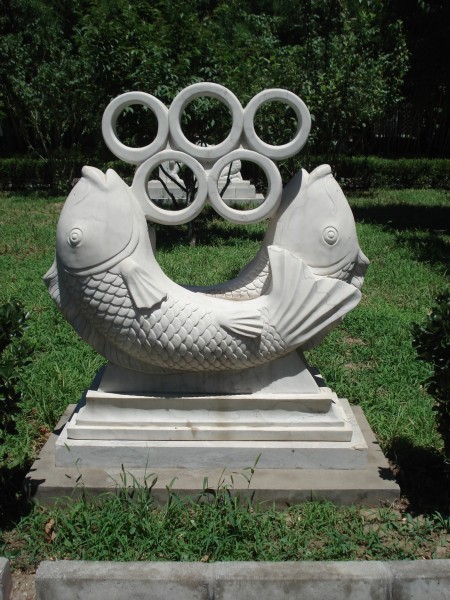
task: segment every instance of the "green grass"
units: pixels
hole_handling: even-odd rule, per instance
[[[141,560],[200,561],[204,562],[237,560],[278,561],[313,560],[393,560],[443,557],[448,550],[447,539],[450,523],[438,514],[419,518],[404,516],[389,509],[363,510],[353,507],[340,508],[330,503],[312,502],[288,508],[282,511],[243,503],[223,490],[212,496],[206,493],[196,500],[181,500],[173,494],[164,507],[157,507],[149,493],[141,487],[130,493],[109,494],[95,499],[79,500],[51,508],[39,507],[21,521],[17,529],[6,536],[6,555],[13,560],[16,568],[31,568],[44,559],[137,561]]]
[[[380,191],[350,198],[357,221],[361,246],[372,262],[366,277],[361,304],[347,316],[340,328],[327,337],[320,347],[309,353],[309,361],[320,368],[328,386],[353,403],[361,405],[383,448],[396,467],[410,510],[448,515],[441,440],[436,431],[432,399],[421,386],[428,373],[427,365],[417,360],[411,342],[411,323],[423,320],[438,293],[448,282],[449,235],[444,226],[449,223],[450,204],[448,192],[433,190]],[[103,359],[78,338],[53,305],[41,279],[53,260],[56,223],[63,199],[35,195],[21,196],[5,194],[0,195],[0,303],[14,297],[21,300],[30,314],[27,336],[35,345],[33,361],[22,377],[23,402],[16,435],[9,436],[6,444],[11,460],[20,459],[16,482],[22,477],[46,436],[68,404],[77,402],[83,390],[88,387]],[[421,535],[429,557],[446,527],[433,517],[417,520],[409,516],[403,521],[395,511],[375,514],[373,529],[362,512],[313,503],[281,513],[246,508],[241,516],[247,536],[258,536],[259,559],[340,558],[381,558],[385,547],[389,558],[413,557]],[[120,513],[122,535],[133,540],[133,550],[116,552],[119,559],[158,557],[144,540],[144,534],[130,533],[139,522],[138,513],[119,509],[125,499],[109,497],[93,504],[88,500],[74,503],[70,509],[33,509],[13,531],[9,552],[19,543],[20,555],[34,561],[37,555],[79,558],[90,555],[89,547],[100,546],[102,530],[94,529],[94,514],[99,524],[110,514]],[[169,233],[159,227],[158,259],[165,270],[176,281],[197,285],[216,283],[231,278],[256,254],[265,226],[238,227],[213,218],[199,221],[196,248],[187,245],[188,227],[177,227]],[[183,538],[195,540],[195,528],[185,516],[194,510],[194,519],[213,523],[208,504],[174,504],[169,527],[164,511],[159,512],[150,500],[137,502],[135,511],[145,510],[146,519],[156,518],[152,535],[167,536],[169,550],[161,550],[164,558],[210,556],[211,560],[231,559],[226,539],[240,551],[233,558],[253,556],[241,530],[222,530],[224,523],[214,525],[220,532],[211,548],[206,541],[213,535],[205,526],[191,549],[183,551]],[[311,538],[297,534],[314,510],[322,515],[323,533],[311,528]],[[41,527],[53,519],[57,524],[58,543],[48,543]],[[120,544],[111,532],[111,559]],[[352,524],[340,529],[333,524],[339,520]],[[218,538],[224,537],[224,547],[218,548]],[[257,533],[262,522],[268,531]],[[70,533],[72,523],[79,534]],[[18,514],[10,507],[13,521]],[[170,539],[176,540],[170,554]],[[262,541],[266,533],[272,541]],[[371,550],[366,538],[373,539]],[[296,527],[288,526],[292,517]]]

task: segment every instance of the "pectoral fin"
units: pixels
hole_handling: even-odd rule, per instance
[[[134,303],[139,309],[151,309],[156,305],[166,299],[167,293],[160,289],[150,274],[141,267],[131,258],[127,258],[121,264],[121,270],[122,276]]]
[[[261,335],[263,328],[263,323],[259,311],[257,310],[245,308],[237,308],[233,310],[233,314],[228,317],[225,322],[221,322],[222,327],[235,334],[251,338],[255,338]]]
[[[297,256],[285,250],[271,245],[268,249],[272,276],[272,289],[268,297],[269,312],[271,321],[288,348],[292,348],[307,344],[313,337],[316,341],[319,335],[323,335],[339,324],[343,316],[358,304],[362,293],[354,286],[337,279],[316,276],[308,266]]]

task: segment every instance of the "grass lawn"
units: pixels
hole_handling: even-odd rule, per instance
[[[31,508],[17,501],[12,491],[68,403],[77,402],[83,389],[87,388],[103,359],[81,340],[57,312],[41,279],[53,260],[56,223],[64,198],[0,194],[0,304],[11,298],[20,299],[30,314],[27,338],[35,344],[33,361],[22,376],[23,402],[16,433],[6,439],[7,462],[19,464],[7,472],[10,477],[9,490],[3,490],[2,520],[4,545],[0,552],[13,558],[15,566],[25,568],[47,557],[131,560],[268,560],[443,557],[450,556],[450,543],[445,536],[450,524],[441,439],[436,432],[432,399],[421,386],[430,369],[417,359],[411,344],[411,323],[423,320],[439,291],[448,284],[449,236],[446,227],[450,221],[450,193],[438,190],[377,191],[349,198],[357,221],[361,247],[372,262],[365,281],[362,302],[324,342],[308,356],[310,363],[320,368],[327,384],[352,403],[361,405],[383,448],[394,466],[405,498],[400,506],[371,511],[314,503],[292,507],[283,512],[236,505],[224,490],[206,502],[180,502],[174,497],[163,510],[156,507],[146,490],[137,490],[132,503],[127,493],[97,501],[81,500],[64,509]],[[186,245],[186,227],[158,233],[158,260],[167,273],[177,282],[198,285],[216,283],[230,278],[255,255],[266,227],[262,224],[242,228],[214,218],[201,222],[196,248]]]

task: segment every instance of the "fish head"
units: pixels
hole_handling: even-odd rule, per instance
[[[135,220],[136,202],[125,182],[111,169],[105,174],[97,168],[84,166],[82,172],[82,176],[69,195],[63,207],[57,227],[56,253],[59,259],[68,271],[83,272],[94,269],[98,266],[118,262],[123,255],[132,252],[137,242]]]
[[[300,256],[311,268],[316,275],[339,278],[360,288],[369,262],[363,253],[359,245],[354,218],[346,197],[333,176],[330,165],[321,165],[309,174],[304,170],[297,174],[285,188],[279,214],[274,216],[274,243]]]

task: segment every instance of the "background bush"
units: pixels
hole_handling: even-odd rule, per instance
[[[427,381],[428,392],[435,398],[435,410],[437,414],[437,422],[439,431],[443,438],[446,456],[450,460],[450,292],[448,288],[438,296],[431,312],[423,324],[414,326],[414,345],[417,350],[419,359],[429,362],[432,366],[433,370]]]
[[[0,306],[0,443],[4,440],[5,435],[14,431],[15,427],[15,416],[19,409],[19,402],[21,398],[21,393],[18,387],[23,368],[30,363],[31,347],[29,343],[24,341],[23,337],[26,327],[27,315],[21,303],[17,301],[10,301]],[[0,467],[2,456],[0,451]]]
[[[365,190],[373,188],[398,189],[403,188],[431,188],[450,189],[450,159],[388,159],[376,157],[322,156],[305,156],[279,164],[285,183],[298,169],[303,168],[310,172],[320,164],[330,163],[337,180],[347,189],[356,189]],[[0,159],[0,189],[16,191],[27,189],[46,189],[52,187],[52,180],[46,160],[26,157]],[[105,171],[111,167],[130,184],[134,171],[134,167],[119,160],[107,161],[83,159],[69,154],[67,157],[58,161],[57,168],[59,175],[56,186],[66,193],[77,178],[81,177],[81,169],[84,164],[90,164]],[[65,173],[72,173],[72,178],[67,179]],[[65,167],[61,166],[63,162],[67,163]]]

